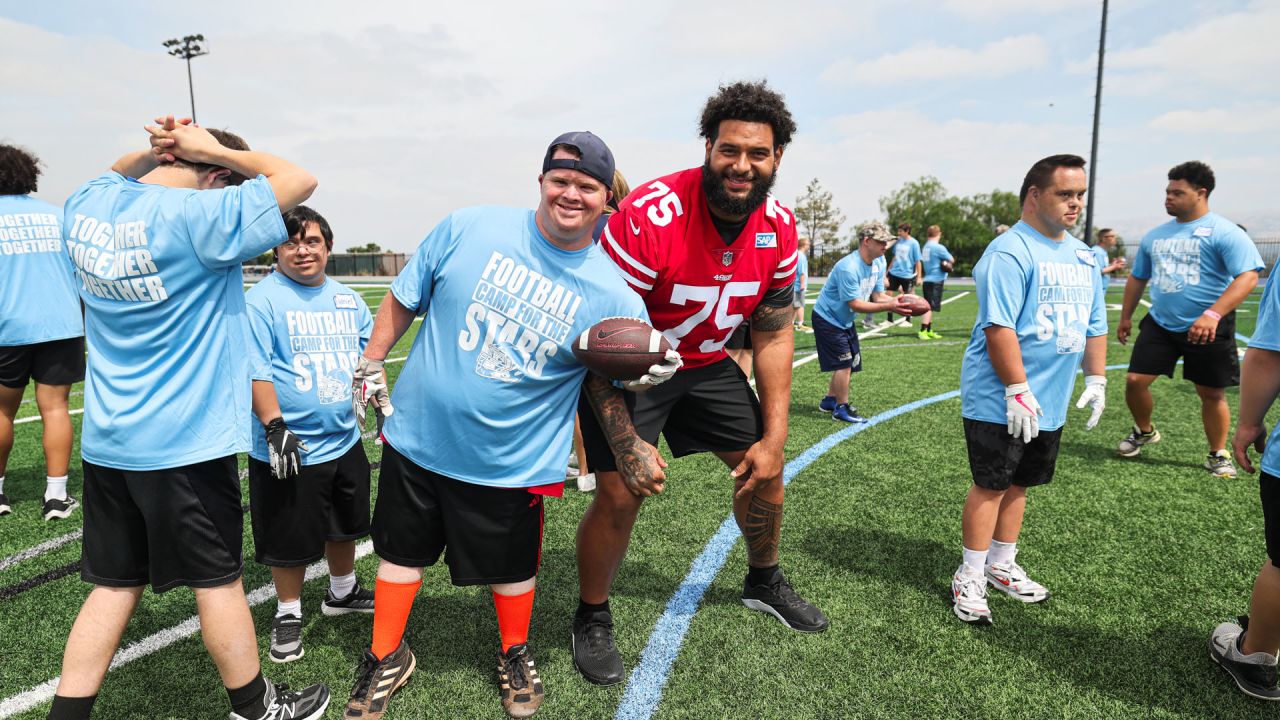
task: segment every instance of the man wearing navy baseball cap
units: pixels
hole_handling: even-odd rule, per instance
[[[571,353],[572,340],[605,317],[646,317],[643,301],[626,286],[591,235],[609,197],[615,160],[605,143],[588,131],[557,136],[544,154],[537,210],[484,206],[456,210],[430,232],[381,304],[370,339],[353,375],[353,402],[362,424],[368,403],[376,402],[386,418],[381,473],[371,533],[380,564],[376,582],[374,632],[344,718],[382,718],[391,695],[407,681],[417,662],[402,636],[424,571],[444,554],[453,585],[488,585],[492,593],[501,643],[497,655],[499,693],[508,715],[528,718],[545,696],[528,638],[541,545],[544,497],[562,495],[564,458],[569,455],[577,397],[587,372]],[[663,480],[656,451],[632,433],[618,445],[618,462],[645,484]],[[417,315],[423,321],[391,396],[388,392],[383,360]],[[679,366],[679,355],[672,358],[635,383],[652,386],[666,380]]]

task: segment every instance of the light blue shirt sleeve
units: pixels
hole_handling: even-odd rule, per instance
[[[1280,279],[1267,282],[1260,303],[1254,333],[1248,344],[1250,350],[1256,349],[1280,353],[1280,292],[1275,287],[1280,284]],[[1280,423],[1276,423],[1267,442],[1261,462],[1263,472],[1275,476],[1280,476]]]
[[[238,186],[232,186],[219,190],[203,190],[189,193],[184,201],[183,212],[195,254],[202,264],[214,270],[241,264],[277,246],[288,239],[282,216],[273,191],[265,176],[260,175]]]
[[[1141,242],[1134,258],[1130,273],[1136,279],[1145,281],[1150,280],[1152,268],[1150,232]]]
[[[448,216],[437,224],[419,246],[407,265],[392,284],[391,292],[404,307],[413,311],[419,316],[425,315],[429,306],[434,287],[434,275],[444,250],[451,241],[452,229],[452,216]]]
[[[1028,277],[1027,271],[1014,256],[1004,252],[993,252],[988,255],[985,262],[980,262],[974,272],[976,290],[979,297],[979,311],[975,327],[981,329],[994,325],[1015,329],[1023,308]]]
[[[274,382],[272,371],[274,337],[269,299],[262,297],[250,297],[247,302],[247,313],[250,329],[249,348],[252,371],[252,380]]]
[[[1215,241],[1220,251],[1227,274],[1234,279],[1244,273],[1263,269],[1263,263],[1255,245],[1245,231],[1236,226],[1230,228],[1220,237],[1215,237]]]
[[[1086,337],[1106,336],[1109,331],[1106,312],[1105,289],[1106,285],[1103,281],[1103,277],[1099,271],[1090,315]]]

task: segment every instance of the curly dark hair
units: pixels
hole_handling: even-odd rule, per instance
[[[1213,171],[1207,164],[1197,161],[1190,161],[1179,164],[1168,171],[1168,180],[1183,180],[1194,188],[1206,190],[1206,198],[1215,189],[1216,181]]]
[[[767,123],[772,127],[775,149],[787,146],[796,130],[796,125],[782,95],[769,88],[765,79],[758,82],[738,82],[720,86],[717,93],[709,97],[703,109],[700,122],[700,135],[715,144],[721,122],[728,120]]]
[[[19,147],[0,143],[0,195],[26,195],[36,192],[40,173],[40,161],[36,155]]]

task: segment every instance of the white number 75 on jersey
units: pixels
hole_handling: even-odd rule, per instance
[[[732,297],[754,297],[759,291],[760,281],[747,282],[728,282],[721,288],[717,286],[691,286],[677,284],[673,286],[671,304],[684,306],[690,302],[702,303],[702,307],[679,325],[664,331],[664,336],[679,350],[681,339],[715,312],[715,327],[726,332],[722,338],[703,340],[698,349],[705,353],[714,352],[722,348],[743,319],[742,314],[728,314],[728,305]]]

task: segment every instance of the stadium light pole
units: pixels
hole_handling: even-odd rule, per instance
[[[192,121],[196,122],[196,111],[194,101],[194,93],[191,66],[191,59],[210,53],[200,44],[206,41],[202,34],[186,35],[180,39],[171,39],[164,41],[163,46],[167,48],[170,55],[185,60],[187,66],[191,107]]]
[[[1108,9],[1108,0],[1103,0],[1100,37],[1098,51],[1098,61],[1092,133],[1091,151],[1089,165],[1089,201],[1086,208],[1085,241],[1092,244],[1092,233],[1094,214],[1094,200],[1097,196],[1096,178],[1100,111],[1102,89],[1103,67]]]

